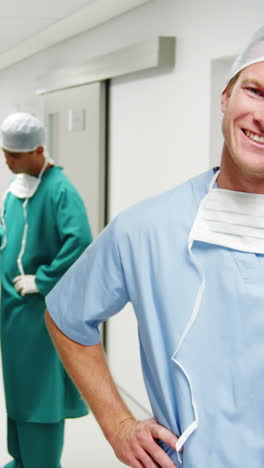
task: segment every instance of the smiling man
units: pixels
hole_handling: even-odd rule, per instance
[[[222,97],[224,143],[220,170],[215,168],[162,195],[145,201],[120,214],[85,252],[47,297],[47,324],[64,364],[88,402],[119,459],[133,468],[172,468],[176,466],[187,468],[232,468],[245,467],[264,468],[264,400],[263,396],[264,376],[264,148],[264,26],[254,36],[245,50],[234,64]],[[136,421],[118,394],[103,356],[98,329],[99,324],[122,309],[128,301],[132,302],[138,323],[142,368],[154,418],[146,421]]]

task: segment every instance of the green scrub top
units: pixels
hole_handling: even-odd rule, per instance
[[[8,416],[18,421],[31,422],[57,422],[65,418],[78,417],[88,413],[87,407],[73,383],[64,370],[56,351],[52,344],[44,323],[45,297],[65,272],[74,262],[91,242],[92,238],[84,204],[77,191],[59,167],[54,166],[45,171],[37,192],[29,199],[27,207],[28,229],[26,245],[22,260],[24,273],[36,275],[36,283],[40,293],[21,296],[14,288],[13,279],[20,274],[17,263],[25,223],[22,205],[24,201],[9,193],[5,201],[4,218],[6,226],[7,244],[1,254],[1,277],[2,281],[1,302],[1,342],[4,384]]]

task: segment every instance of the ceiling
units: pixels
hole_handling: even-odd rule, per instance
[[[150,0],[47,0],[9,0],[1,2],[0,23],[0,70],[1,70],[29,56],[68,38],[90,29],[130,10],[150,1]]]

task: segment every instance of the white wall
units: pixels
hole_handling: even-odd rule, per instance
[[[263,0],[195,0],[155,0],[144,6],[77,37],[14,66],[0,74],[0,120],[11,110],[25,110],[34,111],[41,117],[43,112],[42,99],[34,95],[40,76],[55,68],[78,64],[94,56],[158,35],[176,36],[177,40],[175,69],[165,73],[147,72],[113,80],[111,88],[110,129],[111,182],[110,193],[110,211],[112,216],[132,203],[166,189],[207,168],[210,160],[210,147],[211,109],[211,60],[236,55],[244,41],[261,23],[264,12]],[[118,381],[147,407],[147,402],[139,372],[135,323],[129,308],[111,321],[109,339],[111,364]],[[0,164],[0,190],[6,185],[7,173]],[[126,360],[120,351],[126,348]]]

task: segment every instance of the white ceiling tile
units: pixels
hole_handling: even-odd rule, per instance
[[[27,57],[55,44],[98,25],[152,0],[44,0],[10,0],[6,1],[2,1],[0,13],[0,70],[1,70]]]
[[[54,17],[63,18],[73,13],[79,9],[97,1],[98,0],[44,0],[46,1],[40,0],[9,0],[1,2],[1,13],[0,17],[22,17],[27,18],[50,17]]]
[[[23,41],[32,37],[36,34],[45,29],[52,24],[58,20],[56,19],[39,19],[32,22],[32,20],[28,18],[4,19],[0,17],[0,54],[14,47]]]
[[[34,0],[10,0],[1,4],[0,25],[0,54],[5,52],[17,46],[22,42],[31,38],[48,27],[65,18],[84,7],[96,2],[98,0],[55,0],[38,1]]]

